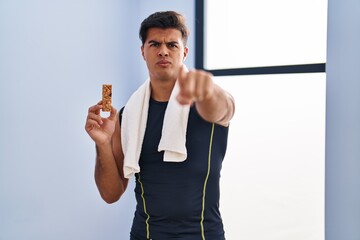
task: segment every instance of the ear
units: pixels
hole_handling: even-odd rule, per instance
[[[144,45],[141,45],[141,53],[144,60],[147,60],[145,59],[144,50]]]
[[[185,61],[189,51],[189,48],[185,46],[184,49],[183,61]]]

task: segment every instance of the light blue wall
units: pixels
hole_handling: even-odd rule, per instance
[[[329,0],[328,29],[327,72],[327,102],[326,135],[326,240],[360,240],[360,1],[356,0]]]
[[[97,191],[93,178],[94,164],[94,145],[84,130],[84,125],[88,107],[101,99],[101,84],[105,82],[114,84],[114,105],[119,109],[125,102],[133,90],[145,79],[147,72],[140,54],[140,42],[138,38],[138,30],[141,20],[153,11],[171,9],[180,11],[187,15],[189,24],[193,23],[194,1],[163,1],[129,0],[125,1],[77,0],[0,0],[0,99],[2,106],[0,124],[0,240],[53,240],[76,239],[96,240],[127,239],[134,210],[133,182],[125,195],[118,203],[109,205],[102,201]],[[188,65],[193,66],[193,55],[189,56]]]

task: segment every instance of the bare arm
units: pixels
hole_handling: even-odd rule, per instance
[[[197,109],[202,118],[210,122],[216,123],[224,126],[228,126],[229,122],[233,116],[235,109],[235,105],[233,97],[227,92],[219,86],[214,83],[211,74],[207,72],[200,70],[193,70],[189,72],[184,71],[184,69],[181,69],[178,80],[179,82],[180,90],[179,94],[177,98],[180,104],[191,104],[195,103]]]
[[[123,162],[123,156],[120,137],[120,128],[118,120],[118,115],[115,108],[112,108],[109,118],[102,118],[100,115],[101,103],[91,107],[90,106],[85,128],[90,136],[94,141],[96,145],[95,181],[101,196],[107,203],[112,203],[117,201],[125,191],[127,186],[128,180],[123,177],[123,172],[122,168]]]
[[[229,93],[222,89],[217,85],[214,84],[214,92],[205,99],[201,101],[196,101],[196,107],[199,113],[205,120],[219,124],[219,125],[228,126],[230,121],[234,114],[235,109],[235,105],[233,97]]]

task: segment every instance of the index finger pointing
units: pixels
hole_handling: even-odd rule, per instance
[[[187,76],[188,71],[187,67],[183,64],[179,69],[178,78],[179,84],[183,84],[183,83],[186,78],[186,74]]]

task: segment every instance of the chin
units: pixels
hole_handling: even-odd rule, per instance
[[[175,72],[168,70],[170,71],[164,71],[158,72],[152,75],[154,76],[158,79],[159,79],[163,81],[168,81],[174,79],[178,78],[177,77],[174,73]]]

